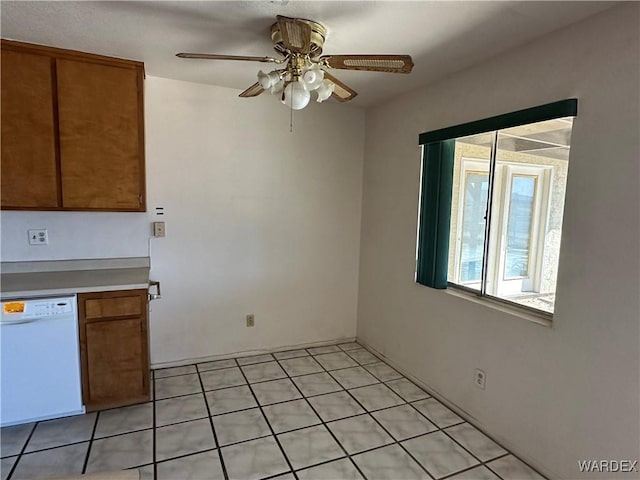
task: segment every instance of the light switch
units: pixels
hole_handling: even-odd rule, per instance
[[[165,222],[161,222],[157,221],[159,222],[153,222],[153,236],[156,237],[165,237]]]

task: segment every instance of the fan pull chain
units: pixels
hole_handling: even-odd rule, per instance
[[[294,132],[293,131],[293,102],[291,102],[290,109],[290,133]]]

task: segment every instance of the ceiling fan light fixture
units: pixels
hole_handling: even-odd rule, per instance
[[[258,83],[260,84],[263,89],[267,90],[271,88],[275,85],[280,81],[280,77],[279,73],[275,70],[265,74],[264,72],[260,70],[257,75],[258,79]]]
[[[282,77],[278,80],[279,81],[270,87],[269,92],[273,95],[277,95],[282,93],[284,89],[285,85],[285,79]]]
[[[307,90],[312,91],[317,89],[322,84],[324,77],[324,71],[316,64],[305,70],[302,76],[302,80]]]
[[[327,80],[323,80],[320,84],[317,89],[317,100],[316,98],[317,103],[321,103],[326,100],[331,96],[335,89],[335,84]]]
[[[306,107],[310,100],[310,92],[305,87],[303,83],[298,81],[291,81],[284,89],[284,93],[282,102],[293,110],[300,110]]]
[[[316,102],[321,103],[331,97],[340,102],[348,102],[357,96],[357,92],[332,75],[332,70],[345,70],[409,74],[414,66],[411,56],[404,54],[367,54],[327,55],[321,56],[327,31],[324,26],[311,20],[277,15],[276,21],[271,27],[271,39],[275,50],[282,58],[235,55],[192,53],[177,53],[178,58],[198,59],[248,61],[277,64],[283,67],[267,73],[258,71],[258,81],[240,93],[238,97],[245,98],[255,97],[265,92],[276,95],[293,110],[304,109],[309,103],[312,91],[316,92]]]

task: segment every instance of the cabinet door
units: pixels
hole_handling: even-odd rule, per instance
[[[141,366],[142,349],[141,318],[96,321],[86,324],[86,331],[88,372],[87,404],[114,404],[130,398],[134,400],[145,395],[142,365]]]
[[[1,186],[1,204],[3,208],[28,208],[53,209],[59,207],[59,185],[56,155],[56,138],[54,116],[52,59],[47,56],[11,50],[3,46],[1,57]]]
[[[89,209],[119,211],[144,211],[144,156],[141,69],[64,59],[57,59],[58,102],[62,182],[62,204],[65,209]]]
[[[96,293],[79,295],[80,338],[83,391],[83,400],[88,411],[147,401],[149,397],[149,362],[146,305],[146,290]]]

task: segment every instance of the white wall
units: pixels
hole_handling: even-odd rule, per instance
[[[289,130],[289,110],[269,94],[252,99],[239,99],[235,90],[151,77],[145,81],[147,174],[149,220],[166,220],[166,238],[151,239],[152,277],[162,282],[163,300],[153,303],[150,317],[152,364],[185,359],[352,337],[356,331],[364,129],[364,111],[330,102],[320,105],[313,104],[293,116],[293,134]],[[245,314],[255,313],[256,327],[245,327]],[[154,217],[154,207],[164,207],[165,217]]]
[[[639,4],[628,3],[610,10],[367,112],[363,193],[358,330],[358,336],[476,419],[478,423],[544,472],[556,478],[580,478],[578,459],[618,459],[640,460],[639,323],[639,142],[640,105]],[[571,97],[579,98],[579,112],[573,130],[554,325],[550,328],[414,283],[416,226],[420,165],[419,133]],[[487,390],[474,389],[472,381],[476,366],[487,372]]]
[[[252,99],[239,99],[235,90],[149,77],[145,81],[147,189],[148,213],[25,212],[1,211],[1,261],[18,261],[151,256],[151,277],[161,281],[163,299],[152,303],[150,321],[152,363],[177,362],[188,359],[355,337],[356,323],[364,135],[364,111],[330,102],[293,113],[293,134],[289,130],[290,110],[268,95]],[[27,229],[48,228],[48,246],[28,246]],[[150,221],[165,220],[167,237],[149,239]],[[256,314],[256,327],[245,327],[245,314]],[[165,208],[164,217],[154,215],[157,205]]]
[[[148,256],[148,248],[149,228],[147,215],[143,213],[31,212],[11,211],[2,211],[0,215],[1,231],[1,258],[2,262],[19,261],[137,257]],[[49,244],[45,245],[32,246],[28,244],[28,229],[47,229]]]

